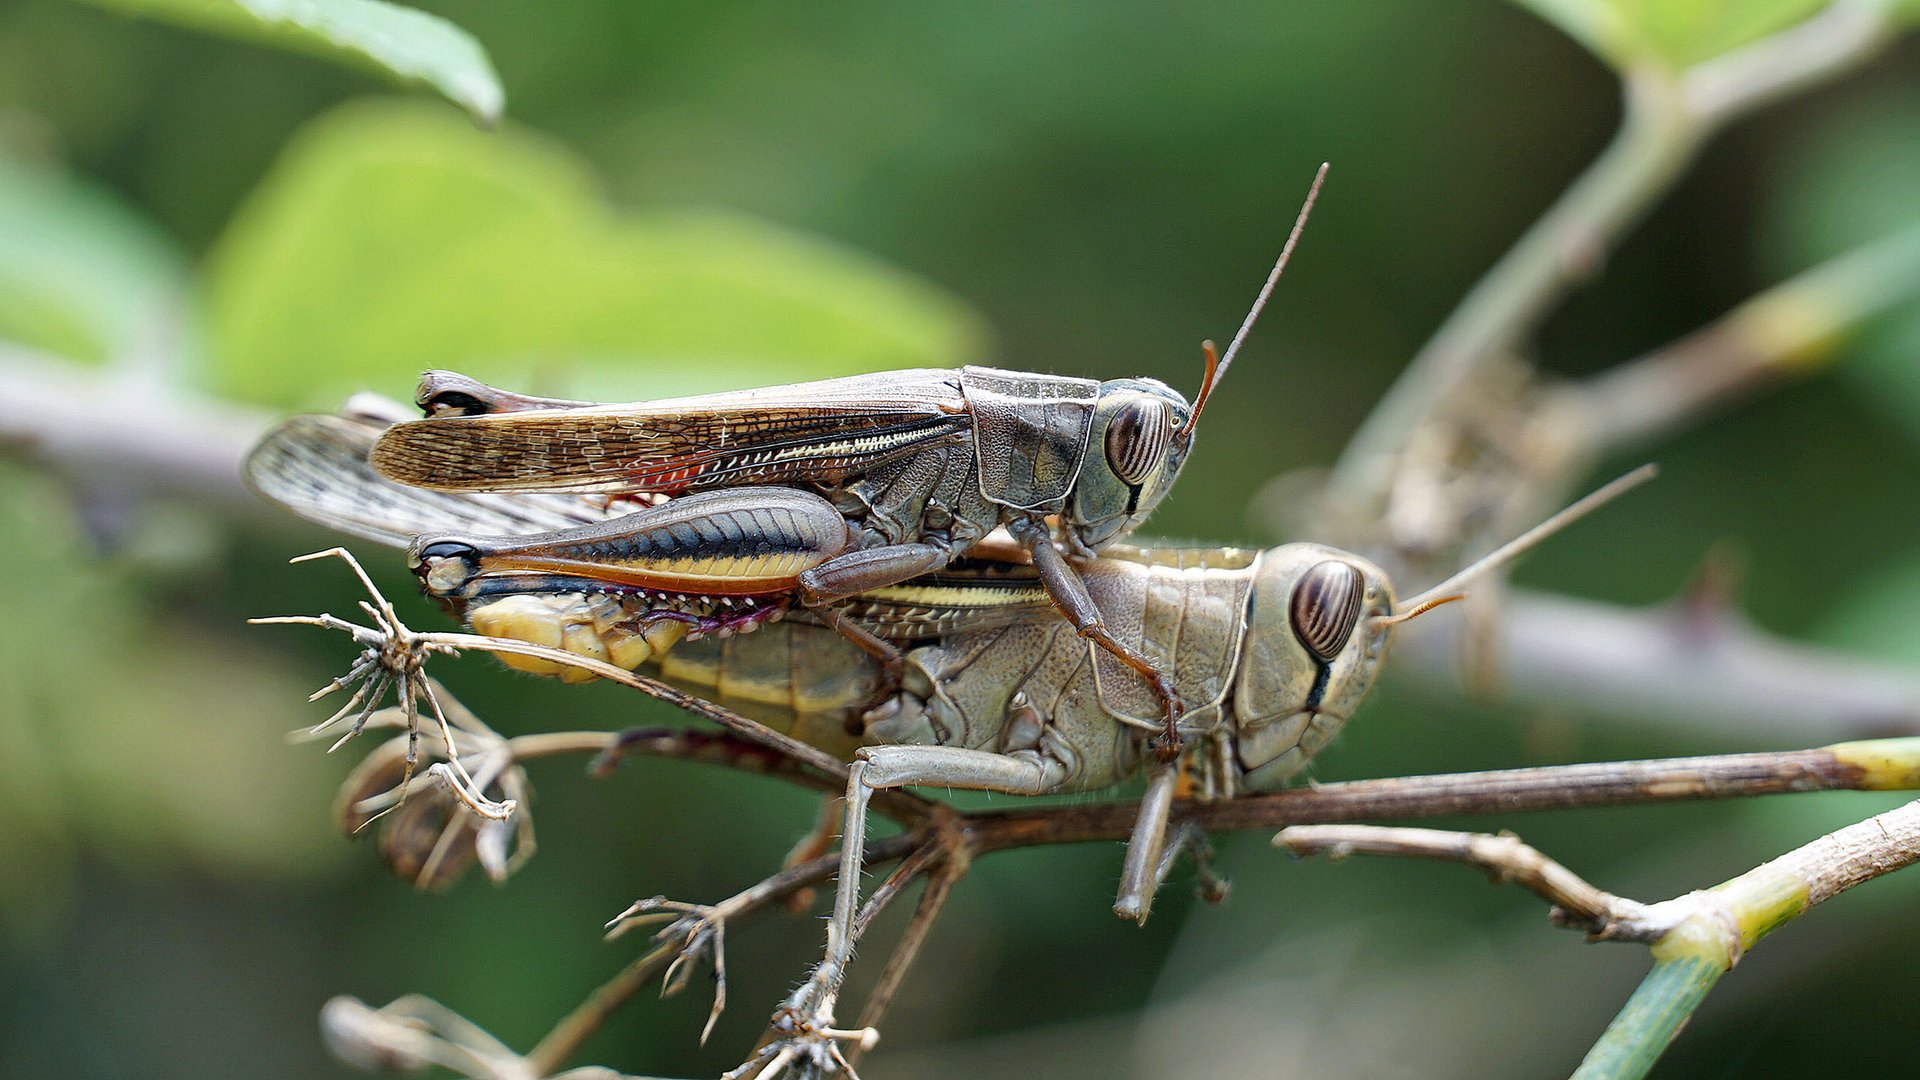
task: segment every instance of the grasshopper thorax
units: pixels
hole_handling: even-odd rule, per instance
[[[1190,405],[1180,393],[1155,379],[1114,379],[1101,384],[1089,433],[1087,455],[1072,490],[1070,514],[1072,538],[1089,551],[1128,533],[1144,521],[1171,488],[1191,444]]]

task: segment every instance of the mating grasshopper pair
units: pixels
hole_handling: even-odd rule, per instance
[[[428,373],[416,398],[427,420],[301,417],[273,431],[248,461],[255,488],[298,513],[376,539],[405,544],[423,587],[476,630],[630,668],[651,665],[662,679],[784,726],[806,741],[856,752],[849,772],[839,882],[825,959],[783,1010],[792,1024],[779,1052],[829,1068],[836,1059],[832,1013],[851,948],[867,803],[874,789],[916,785],[1034,794],[1106,788],[1148,767],[1148,785],[1126,859],[1116,912],[1142,920],[1171,861],[1166,841],[1176,789],[1211,799],[1285,782],[1331,739],[1370,689],[1395,625],[1447,600],[1463,578],[1506,560],[1612,492],[1603,491],[1400,608],[1385,574],[1363,558],[1314,544],[1289,544],[1271,551],[1134,549],[1114,545],[1160,502],[1183,465],[1199,415],[1283,270],[1313,197],[1224,359],[1207,346],[1208,377],[1194,405],[1154,380],[1091,381],[977,369],[905,372],[666,402],[611,406],[510,394],[450,373]],[[579,677],[553,661],[509,661],[530,671]]]
[[[1166,844],[1174,794],[1184,776],[1198,798],[1216,798],[1284,783],[1333,737],[1370,690],[1395,625],[1447,600],[1463,579],[1513,557],[1574,517],[1644,477],[1638,473],[1594,494],[1452,579],[1399,605],[1386,575],[1362,558],[1320,545],[1295,543],[1268,550],[1111,548],[1080,566],[1088,595],[1116,640],[1167,661],[1169,676],[1186,702],[1195,745],[1180,763],[1164,762],[1148,751],[1160,719],[1158,701],[1128,670],[1057,619],[1038,572],[1016,564],[971,562],[836,602],[834,615],[861,620],[904,650],[901,676],[810,612],[736,636],[722,615],[676,609],[665,619],[657,597],[527,570],[504,573],[515,588],[441,590],[449,608],[482,633],[547,644],[588,658],[650,668],[663,680],[838,751],[858,742],[845,805],[840,877],[824,961],[782,1010],[792,1025],[786,1049],[826,1066],[833,1060],[833,1010],[850,955],[868,799],[876,789],[919,784],[1029,794],[1107,788],[1149,767],[1148,788],[1128,850],[1116,912],[1143,919],[1174,854]],[[367,463],[386,418],[301,417],[273,431],[249,459],[248,475],[259,492],[306,517],[397,546],[417,535],[463,531],[544,543],[553,535],[608,529],[621,510],[605,500],[566,495],[421,492],[383,480]],[[570,670],[544,660],[515,665],[559,676]],[[701,640],[679,640],[688,623],[716,631]]]
[[[747,630],[797,603],[900,674],[902,654],[883,634],[845,612],[842,602],[946,567],[1003,528],[1060,614],[1152,689],[1163,719],[1161,754],[1175,758],[1187,737],[1178,680],[1111,631],[1075,565],[1136,528],[1168,494],[1188,454],[1199,418],[1287,263],[1325,175],[1324,165],[1254,306],[1222,359],[1207,343],[1207,374],[1195,403],[1154,379],[1095,380],[977,368],[904,371],[667,401],[604,405],[507,393],[449,372],[428,372],[416,399],[429,418],[394,426],[371,450],[372,467],[392,481],[437,491],[605,493],[642,504],[629,516],[535,538],[427,536],[414,545],[410,558],[431,593],[470,600],[512,592],[546,594],[578,587],[641,596],[706,630]]]

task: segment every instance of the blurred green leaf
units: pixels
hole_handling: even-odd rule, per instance
[[[87,0],[96,5],[136,15],[146,16],[330,58],[358,60],[403,79],[424,82],[469,111],[475,118],[490,123],[498,120],[504,107],[504,91],[484,49],[470,34],[438,16],[378,0]]]
[[[1824,0],[1515,0],[1543,19],[1552,23],[1616,68],[1653,60],[1678,71],[1737,48],[1804,19],[1825,6]]]
[[[60,172],[32,168],[0,157],[0,337],[69,358],[95,362],[129,352],[142,332],[149,332],[180,303],[185,275],[184,259],[168,239],[144,219],[100,189]]]
[[[212,255],[208,276],[217,390],[275,404],[329,404],[343,392],[370,387],[401,394],[423,368],[445,366],[522,386],[537,373],[548,391],[636,396],[811,378],[889,367],[953,365],[978,355],[978,321],[955,301],[910,277],[855,254],[768,224],[713,212],[622,214],[606,205],[582,164],[558,147],[525,133],[486,134],[419,106],[353,106],[322,119],[300,137],[234,220]]]
[[[324,818],[333,776],[340,769],[315,747],[289,748],[283,733],[326,714],[306,705],[290,664],[274,658],[271,643],[248,631],[183,633],[189,623],[139,597],[124,569],[96,556],[71,511],[71,495],[54,479],[9,465],[0,469],[0,545],[15,572],[6,619],[0,619],[0,755],[9,794],[6,827],[0,829],[0,911],[58,902],[62,879],[80,851],[153,873],[196,863],[235,873],[296,877],[324,871],[347,854]]]

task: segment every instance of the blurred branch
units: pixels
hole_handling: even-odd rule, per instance
[[[1384,506],[1410,441],[1440,414],[1459,405],[1490,367],[1512,357],[1572,285],[1595,273],[1620,236],[1672,185],[1720,126],[1782,95],[1838,74],[1874,55],[1893,35],[1897,24],[1880,4],[1840,0],[1806,21],[1680,74],[1653,58],[1639,57],[1622,69],[1624,115],[1618,134],[1591,166],[1478,282],[1409,365],[1342,452],[1329,481],[1329,493],[1352,514],[1378,513]]]
[[[1559,392],[1558,413],[1581,425],[1582,450],[1591,458],[1650,442],[1776,380],[1819,371],[1832,360],[1848,334],[1877,315],[1920,295],[1920,228],[1911,228],[1836,258],[1756,295],[1716,322],[1675,343]]]
[[[1577,708],[1664,727],[1678,724],[1717,736],[1737,733],[1744,739],[1858,738],[1920,732],[1920,674],[1773,637],[1728,610],[1702,611],[1683,603],[1636,609],[1535,592],[1515,591],[1501,604],[1491,649],[1499,664],[1487,688],[1495,698]],[[1397,643],[1395,657],[1411,673],[1460,685],[1460,654],[1471,627],[1460,620],[1433,620],[1410,628]]]
[[[71,478],[82,492],[107,490],[180,495],[265,515],[266,508],[246,491],[239,478],[239,461],[271,421],[266,411],[182,391],[143,375],[113,368],[94,369],[0,340],[0,443]]]
[[[1645,1076],[1714,985],[1761,938],[1825,900],[1855,886],[1920,861],[1920,800],[1830,834],[1713,888],[1650,905],[1606,894],[1516,838],[1421,829],[1350,826],[1295,827],[1281,831],[1274,843],[1298,854],[1367,854],[1437,859],[1479,866],[1500,881],[1513,881],[1555,904],[1555,922],[1587,931],[1592,939],[1633,941],[1650,944],[1654,966],[1573,1075],[1588,1080],[1623,1080]]]

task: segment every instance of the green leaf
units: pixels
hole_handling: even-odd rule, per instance
[[[370,388],[405,397],[421,369],[446,366],[512,385],[587,396],[642,397],[910,366],[948,366],[975,358],[981,345],[977,320],[943,293],[859,255],[770,225],[716,212],[624,214],[606,205],[582,164],[554,145],[523,133],[486,134],[418,105],[353,106],[321,120],[296,140],[217,244],[207,272],[217,390],[280,405],[329,405],[345,392]]]
[[[438,16],[378,0],[87,0],[102,7],[155,18],[329,58],[356,60],[403,79],[426,83],[485,123],[497,122],[504,107],[504,90],[484,49],[470,34]]]
[[[104,191],[57,171],[32,168],[0,157],[0,337],[71,359],[97,362],[134,351],[141,336],[176,319],[185,281],[184,257],[154,226]]]
[[[1636,63],[1659,63],[1677,71],[1727,52],[1803,20],[1827,5],[1823,0],[1515,0],[1541,18],[1555,25],[1619,70]]]

